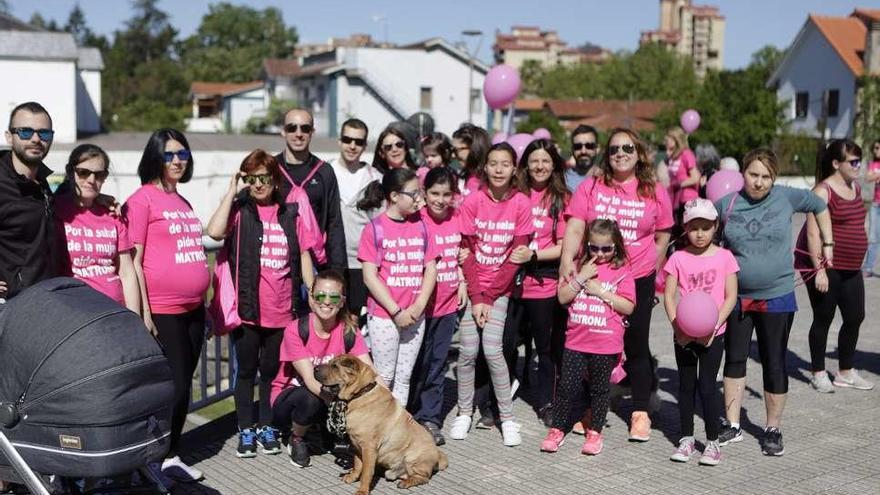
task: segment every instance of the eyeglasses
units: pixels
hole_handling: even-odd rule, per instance
[[[316,302],[320,303],[336,305],[340,303],[344,297],[339,293],[315,292],[312,295]]]
[[[408,196],[414,201],[416,201],[422,197],[422,192],[418,190],[414,191],[400,191],[400,195],[401,194]]]
[[[182,149],[175,152],[171,151],[164,151],[164,159],[166,163],[171,163],[176,155],[180,161],[188,161],[191,157],[191,151],[186,149]]]
[[[406,145],[404,141],[395,141],[397,142],[382,145],[382,150],[386,152],[388,152],[392,150],[392,148],[403,149],[404,149]]]
[[[29,127],[14,127],[10,128],[10,132],[19,136],[23,140],[30,140],[35,132],[41,141],[48,142],[52,140],[54,136],[54,131],[50,129],[36,129]]]
[[[290,133],[297,132],[298,128],[302,132],[306,134],[311,133],[314,129],[313,124],[301,124],[289,123],[284,126],[285,132]]]
[[[246,175],[242,177],[243,182],[249,185],[253,185],[258,182],[263,185],[271,184],[273,178],[268,174],[259,174],[257,175]]]
[[[599,253],[608,254],[614,252],[615,248],[614,244],[610,245],[599,246],[601,245],[588,244],[588,249],[590,253]]]
[[[583,143],[573,143],[571,148],[575,151],[578,151],[582,149],[591,150],[595,150],[598,145],[596,142],[587,142]]]
[[[851,159],[853,160],[848,160],[849,165],[854,169],[857,169],[861,167],[861,159]]]
[[[89,176],[94,175],[96,180],[102,181],[106,179],[109,175],[109,171],[107,170],[96,171],[85,168],[74,167],[74,171],[77,177],[81,179],[87,179]]]
[[[357,146],[362,147],[366,145],[366,139],[362,138],[356,138],[348,136],[340,136],[340,141],[344,144],[349,144],[353,143]]]
[[[620,146],[616,145],[612,145],[608,147],[609,156],[613,156],[617,154],[621,150],[626,154],[631,155],[635,153],[636,149],[633,144],[625,144]]]

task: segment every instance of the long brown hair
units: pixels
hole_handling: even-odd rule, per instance
[[[565,161],[559,154],[555,146],[551,141],[544,139],[538,139],[531,142],[525,149],[518,165],[518,174],[519,190],[527,193],[533,188],[532,180],[528,170],[528,161],[531,154],[537,150],[543,150],[548,153],[553,163],[551,174],[543,200],[543,205],[549,208],[554,205],[561,209],[567,204],[571,194],[565,182]]]
[[[815,178],[817,184],[825,180],[836,172],[833,165],[833,161],[843,162],[848,154],[862,158],[862,150],[854,141],[847,139],[835,139],[828,144],[821,156],[820,161],[816,169]]]
[[[609,235],[615,248],[614,257],[609,261],[615,268],[619,268],[625,264],[627,259],[626,248],[622,234],[616,221],[611,219],[595,219],[590,223],[584,238],[584,243],[583,247],[584,255],[581,261],[581,266],[588,261],[591,257],[588,247],[591,234],[604,235]]]
[[[630,138],[635,146],[638,160],[635,167],[635,174],[638,181],[638,193],[640,197],[649,198],[655,196],[655,181],[653,167],[647,156],[646,147],[638,133],[633,130],[626,128],[615,128],[609,133],[607,142],[603,152],[603,158],[601,163],[602,177],[605,185],[611,187],[613,179],[613,172],[610,163],[611,156],[609,150],[611,140],[618,134],[625,134]]]

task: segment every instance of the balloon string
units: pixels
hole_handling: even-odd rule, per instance
[[[813,268],[802,268],[804,269],[796,268],[795,270],[801,273],[801,281],[795,283],[795,288],[805,285],[817,275],[818,271],[825,269],[829,266],[827,258],[820,257],[820,263],[819,267]],[[810,252],[795,247],[794,252],[805,255],[812,256]]]

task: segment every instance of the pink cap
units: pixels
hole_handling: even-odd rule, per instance
[[[712,221],[716,220],[719,217],[717,211],[712,202],[707,199],[697,198],[687,202],[684,207],[683,221],[685,224],[694,219],[700,218]]]

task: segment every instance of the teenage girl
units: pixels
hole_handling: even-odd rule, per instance
[[[712,243],[718,227],[718,214],[713,204],[707,199],[695,199],[685,203],[683,216],[687,245],[671,255],[664,268],[666,276],[664,304],[675,334],[675,356],[679,374],[679,395],[678,400],[682,435],[677,448],[669,459],[678,462],[687,462],[695,451],[694,424],[695,394],[699,393],[703,409],[707,441],[699,463],[705,465],[717,465],[721,458],[719,441],[721,405],[716,378],[719,370],[724,347],[724,335],[727,319],[736,304],[738,263],[731,252]],[[694,291],[703,291],[710,295],[718,308],[718,318],[713,334],[703,339],[692,339],[680,331],[676,318],[676,293],[680,297]]]
[[[461,179],[460,188],[462,196],[466,196],[478,190],[481,186],[480,175],[486,161],[487,155],[491,145],[489,136],[486,130],[472,124],[464,124],[453,133],[453,152],[461,166],[459,173]]]
[[[560,284],[558,291],[559,303],[570,306],[560,382],[552,408],[551,427],[541,445],[541,451],[556,452],[562,444],[565,436],[588,408],[592,410],[592,418],[585,435],[582,453],[590,455],[600,454],[603,446],[602,430],[610,404],[610,378],[623,350],[624,317],[632,313],[635,305],[635,281],[627,266],[626,249],[622,235],[615,220],[597,219],[590,223],[578,272],[569,282]]]

